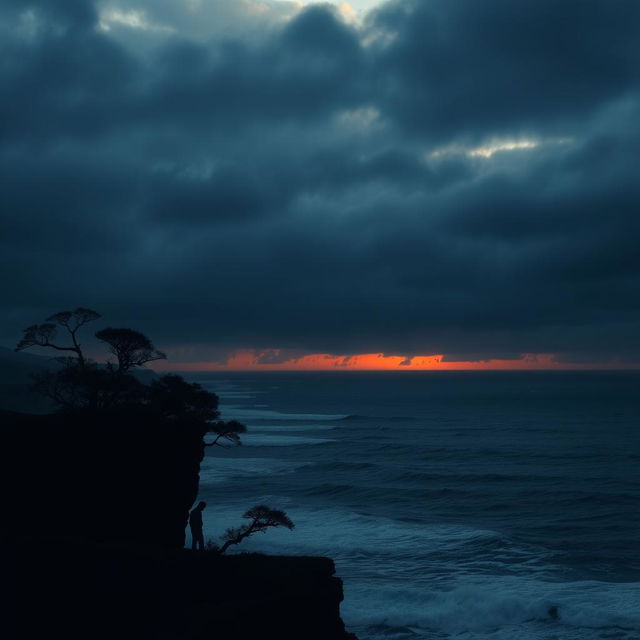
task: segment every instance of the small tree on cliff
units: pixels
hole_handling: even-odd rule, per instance
[[[240,434],[246,432],[246,426],[235,420],[229,421],[217,421],[210,424],[208,431],[216,435],[215,439],[211,442],[205,442],[205,446],[219,446],[224,447],[228,446],[241,445]]]
[[[264,505],[256,505],[243,514],[243,518],[250,520],[249,524],[244,524],[239,527],[227,529],[223,537],[224,543],[219,549],[219,553],[223,553],[232,545],[238,544],[251,535],[258,532],[265,532],[270,528],[284,527],[291,530],[295,527],[294,523],[290,520],[284,511],[270,508]]]

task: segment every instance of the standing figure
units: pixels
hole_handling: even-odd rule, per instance
[[[192,538],[192,550],[197,550],[204,551],[204,543],[203,526],[202,511],[206,508],[206,504],[204,501],[200,501],[196,507],[192,509],[189,515],[189,522]]]

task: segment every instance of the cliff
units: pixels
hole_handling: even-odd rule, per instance
[[[182,549],[188,509],[197,497],[199,467],[203,452],[201,427],[153,420],[143,415],[34,415],[0,412],[2,447],[0,496],[5,517],[0,521],[3,590],[11,594],[0,622],[5,627],[3,637],[28,638],[60,637],[71,638],[138,638],[199,640],[274,637],[283,640],[348,640],[339,612],[343,584],[334,575],[334,563],[328,558],[198,554]]]
[[[189,507],[197,496],[200,464],[203,454],[201,426],[154,419],[142,413],[129,412],[31,415],[12,412],[0,412],[0,431],[3,443],[0,461],[1,497],[10,519],[0,524],[0,535],[25,539],[46,535],[52,539],[94,542],[124,542],[173,548],[182,548]]]
[[[333,562],[329,558],[264,556],[255,554],[223,556],[196,554],[191,551],[109,545],[40,542],[36,545],[16,544],[2,547],[3,580],[10,594],[2,624],[7,638],[140,638],[162,640],[188,639],[192,640],[277,638],[281,640],[349,640],[338,611],[342,596],[342,583],[334,574]]]

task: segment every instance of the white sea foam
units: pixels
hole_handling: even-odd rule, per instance
[[[406,585],[358,581],[346,582],[346,598],[341,610],[347,624],[356,627],[410,627],[420,637],[433,637],[428,633],[438,630],[452,636],[468,639],[490,638],[504,640],[516,638],[589,638],[606,637],[623,639],[640,638],[640,615],[637,611],[638,584],[619,584],[588,581],[568,583],[548,582],[512,576],[488,576],[481,578],[467,578],[448,587],[434,585],[430,588],[411,587]],[[599,630],[618,628],[616,635],[600,635]]]

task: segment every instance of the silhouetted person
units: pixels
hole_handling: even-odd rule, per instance
[[[192,550],[197,550],[204,551],[204,543],[203,526],[202,511],[206,508],[206,504],[204,501],[200,501],[196,507],[190,511],[189,522],[192,538]]]

